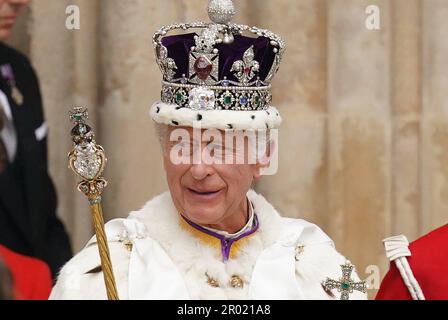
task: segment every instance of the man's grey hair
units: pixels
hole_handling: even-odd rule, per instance
[[[163,152],[165,152],[166,148],[166,142],[168,141],[169,137],[169,126],[165,124],[157,123],[155,123],[155,128],[158,140]]]

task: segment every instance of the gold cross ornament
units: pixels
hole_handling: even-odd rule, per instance
[[[88,113],[87,109],[77,106],[78,107],[74,107],[72,111],[71,109],[69,112],[69,120],[75,123],[84,123],[88,118]]]
[[[325,291],[331,292],[332,289],[337,289],[337,291],[341,293],[340,300],[349,300],[349,295],[353,293],[354,290],[364,293],[366,293],[367,287],[365,281],[355,282],[351,277],[352,272],[354,267],[348,260],[345,264],[341,265],[342,273],[342,277],[338,280],[334,280],[327,277],[323,284]]]

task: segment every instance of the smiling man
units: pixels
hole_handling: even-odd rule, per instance
[[[232,1],[212,0],[209,5],[209,15],[213,23],[178,24],[164,27],[153,36],[156,58],[163,75],[161,100],[152,106],[150,114],[155,122],[163,153],[163,159],[169,191],[149,201],[141,210],[131,213],[127,219],[112,220],[105,226],[120,299],[365,299],[365,284],[359,280],[352,266],[335,248],[330,238],[318,227],[303,220],[283,218],[264,197],[250,188],[261,175],[275,172],[275,157],[278,144],[276,131],[281,121],[278,110],[271,106],[271,81],[277,70],[285,48],[283,40],[272,32],[242,25],[227,24],[233,15]],[[52,294],[52,299],[105,299],[106,294],[95,237],[89,244],[64,267]]]

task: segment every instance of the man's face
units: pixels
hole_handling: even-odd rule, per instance
[[[177,210],[192,221],[204,225],[218,224],[239,210],[246,201],[246,194],[254,179],[258,178],[260,166],[256,164],[244,163],[232,163],[210,164],[188,161],[181,163],[173,161],[173,146],[179,145],[179,141],[169,142],[170,133],[176,129],[169,127],[164,148],[164,165],[166,172],[167,180],[173,201]],[[207,139],[201,134],[205,131],[195,130],[201,138],[197,139],[193,135],[193,128],[180,128],[188,133],[190,138],[188,142],[191,154],[183,155],[183,157],[192,160],[193,150],[204,150],[212,144],[214,149],[224,151],[226,157],[235,159],[242,156],[242,151],[234,147],[230,148],[224,144],[224,131],[217,131],[222,137],[222,141],[217,143],[214,139]],[[247,146],[243,148],[247,153]]]
[[[0,40],[4,40],[10,36],[13,27],[16,21],[18,15],[21,9],[28,4],[30,0],[0,0]]]

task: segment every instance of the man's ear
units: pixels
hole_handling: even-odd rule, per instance
[[[254,172],[253,172],[255,181],[261,177],[263,169],[269,168],[272,157],[276,150],[276,144],[274,139],[270,140],[269,144],[264,153],[258,157],[257,162],[254,166]]]

